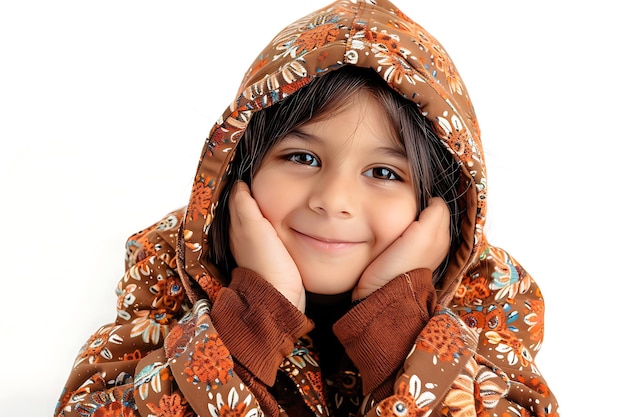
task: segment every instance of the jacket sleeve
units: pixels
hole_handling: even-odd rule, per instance
[[[114,407],[109,403],[126,404],[132,396],[133,377],[136,366],[140,360],[152,351],[162,346],[164,339],[172,325],[188,306],[183,288],[175,269],[175,242],[179,223],[183,213],[182,209],[171,213],[159,222],[135,234],[128,239],[126,246],[125,272],[116,289],[117,299],[117,315],[114,322],[100,327],[79,350],[71,371],[56,408],[55,415],[67,416],[74,415],[90,415],[98,409],[105,407]],[[127,403],[129,411],[134,408]]]
[[[238,267],[234,272],[229,287],[221,288],[212,307],[207,300],[202,299],[195,303],[193,309],[180,320],[167,337],[163,348],[152,353],[138,364],[135,380],[135,402],[142,415],[177,415],[186,416],[185,412],[192,412],[200,416],[243,415],[259,415],[278,416],[281,412],[278,404],[267,388],[274,383],[281,360],[293,352],[295,340],[311,328],[311,324],[303,314],[267,282],[250,271]],[[172,407],[174,401],[180,408]]]
[[[297,340],[313,329],[313,322],[309,319],[269,283],[250,270],[239,267],[233,271],[232,280],[228,288],[223,288],[219,293],[211,314],[213,324],[231,355],[235,358],[234,369],[268,415],[275,415],[279,413],[278,405],[267,389],[275,384],[278,368],[286,357],[292,354]]]
[[[558,404],[533,360],[541,345],[543,336],[543,298],[537,285],[522,267],[503,250],[489,246],[481,253],[481,262],[464,276],[451,304],[446,307],[438,306],[417,337],[395,379],[392,394],[382,399],[370,395],[365,399],[362,410],[368,416],[393,415],[406,412],[406,415],[463,416],[471,415],[482,416],[558,416]],[[393,337],[392,330],[386,334]]]
[[[235,270],[230,287],[221,289],[213,307],[204,299],[190,306],[176,270],[175,246],[179,222],[184,213],[183,209],[172,213],[160,222],[132,236],[127,242],[126,269],[116,291],[118,296],[116,321],[99,328],[80,349],[55,411],[55,416],[144,415],[196,415],[220,415],[258,409],[259,414],[277,415],[279,410],[275,400],[268,394],[267,385],[273,384],[279,364],[293,349],[293,342],[312,328],[312,323],[264,280],[243,269]],[[264,299],[263,308],[258,308],[258,299]]]
[[[337,337],[346,349],[346,353],[359,370],[361,375],[364,393],[380,399],[392,394],[396,373],[401,367],[416,339],[434,311],[436,298],[435,291],[432,281],[432,272],[427,269],[419,269],[399,276],[375,292],[355,306],[335,324],[333,329]]]

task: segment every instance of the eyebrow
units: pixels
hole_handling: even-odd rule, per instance
[[[405,148],[403,147],[398,146],[394,147],[386,146],[380,146],[382,147],[378,148],[384,154],[393,157],[404,159],[408,159],[408,156]]]
[[[384,145],[376,148],[377,152],[381,152],[381,154],[396,158],[407,160],[408,156],[405,147],[400,145],[400,141],[396,138],[393,138],[394,142],[398,142],[398,146],[390,146]],[[297,128],[284,135],[280,141],[282,142],[284,140],[295,136],[295,139],[299,139],[316,143],[316,144],[320,144],[324,142],[321,138],[315,135],[304,132]],[[380,142],[384,142],[381,139]]]

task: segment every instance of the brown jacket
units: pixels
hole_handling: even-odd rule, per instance
[[[55,412],[62,416],[152,415],[156,416],[355,415],[387,416],[558,415],[558,404],[533,361],[543,340],[543,301],[540,290],[527,272],[506,252],[489,244],[484,234],[487,186],[478,125],[466,88],[445,50],[431,35],[387,1],[342,0],[302,18],[281,31],[251,65],[235,99],[212,128],[203,148],[189,204],[127,240],[126,272],[117,286],[118,301],[116,322],[101,327],[80,350]],[[227,285],[205,256],[210,244],[207,232],[235,146],[253,112],[279,101],[318,76],[345,65],[373,68],[393,88],[420,106],[441,141],[461,164],[463,180],[472,185],[464,196],[466,210],[462,228],[463,242],[452,258],[442,282],[433,289],[428,269],[413,271],[398,277],[341,316],[332,328],[348,358],[340,358],[331,370],[323,367],[311,336],[312,322],[252,271],[236,269]]]

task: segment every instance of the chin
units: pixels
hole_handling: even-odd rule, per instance
[[[333,277],[320,280],[319,277],[306,279],[308,278],[304,276],[302,278],[305,290],[312,293],[323,295],[336,295],[345,293],[353,290],[359,279],[345,280],[339,280]]]

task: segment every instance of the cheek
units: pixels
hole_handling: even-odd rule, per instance
[[[266,218],[271,214],[271,209],[272,207],[269,203],[277,197],[274,193],[277,191],[272,189],[271,187],[266,187],[265,182],[261,181],[257,181],[256,178],[252,180],[251,187],[251,193],[253,197],[257,203],[261,211]]]
[[[276,204],[276,202],[286,202],[289,195],[289,191],[287,185],[280,181],[280,177],[278,178],[270,172],[260,171],[253,179],[251,185],[251,192],[260,209],[263,216],[273,223],[283,217],[287,204]]]
[[[390,202],[381,206],[370,215],[372,227],[377,237],[378,246],[380,250],[385,248],[402,235],[405,230],[416,220],[417,214],[417,207],[413,199],[409,200]]]

